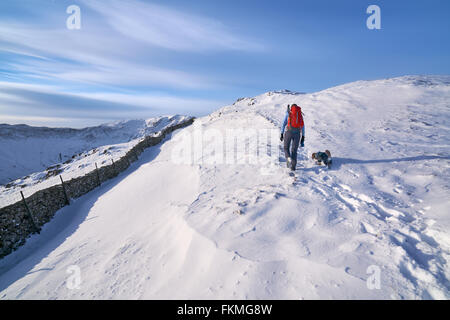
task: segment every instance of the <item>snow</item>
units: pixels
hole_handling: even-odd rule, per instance
[[[120,159],[144,137],[150,135],[158,135],[164,128],[178,124],[188,119],[188,117],[179,115],[175,116],[165,116],[142,120],[130,120],[118,121],[98,126],[81,129],[34,127],[23,125],[14,125],[0,124],[0,176],[0,198],[0,208],[15,203],[21,199],[20,191],[24,192],[25,196],[29,196],[35,192],[60,183],[59,174],[66,181],[87,174],[95,169],[95,162],[100,167],[111,164],[111,161]],[[58,158],[61,152],[61,162]],[[52,171],[59,173],[53,175]],[[7,183],[8,179],[13,180]]]
[[[194,125],[174,132],[163,144],[147,149],[128,170],[59,211],[51,222],[45,225],[40,235],[33,235],[24,246],[0,261],[0,299],[450,299],[450,257],[449,177],[450,171],[450,76],[408,76],[374,81],[360,81],[309,94],[281,91],[274,91],[252,98],[246,98],[195,121]],[[276,166],[271,166],[264,132],[277,139],[287,103],[295,103],[301,106],[305,116],[306,132],[305,148],[300,148],[296,180],[288,176],[283,155],[276,154]],[[231,157],[220,147],[232,132],[247,136],[248,146]],[[333,157],[333,168],[319,167],[310,159],[311,153],[329,149]],[[68,288],[73,275],[69,272],[74,265],[81,271],[79,289]],[[368,286],[372,270],[380,270],[380,289]],[[203,134],[203,149],[194,143],[199,135]],[[281,151],[278,139],[275,149]]]

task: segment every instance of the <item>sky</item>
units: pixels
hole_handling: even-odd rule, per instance
[[[311,0],[307,1],[265,0],[160,0],[9,0],[0,2],[0,123],[79,128],[122,119],[146,118],[170,114],[205,115],[242,97],[250,97],[274,90],[287,89],[300,92],[314,92],[357,80],[372,80],[407,75],[429,74],[450,75],[450,18],[450,0],[384,0]],[[366,11],[371,4],[380,7],[381,29],[368,29],[366,21],[372,15]],[[73,12],[66,11],[71,4],[80,7],[80,29],[69,29],[67,23]]]

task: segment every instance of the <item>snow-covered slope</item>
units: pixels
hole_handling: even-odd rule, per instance
[[[175,125],[188,119],[189,117],[177,115],[173,116],[156,117],[144,120],[132,120],[118,121],[98,126],[81,129],[37,127],[32,127],[25,125],[12,125],[0,124],[0,208],[21,200],[20,191],[24,192],[27,196],[37,191],[60,183],[59,176],[60,173],[66,180],[83,175],[95,169],[95,163],[100,167],[111,164],[111,160],[117,160],[124,155],[144,137],[150,135],[157,134],[166,127]]]
[[[327,299],[331,298],[386,299],[448,299],[450,286],[450,209],[450,77],[415,76],[373,81],[360,81],[310,94],[297,94],[290,92],[271,92],[252,98],[243,99],[195,122],[193,126],[176,131],[170,140],[145,152],[139,162],[114,179],[60,211],[38,236],[34,235],[26,245],[0,261],[0,299],[27,298],[162,298]],[[299,163],[295,182],[287,173],[282,154],[274,167],[270,165],[269,136],[272,132],[277,139],[287,103],[302,105],[306,124],[305,148],[299,150]],[[221,143],[236,131],[247,136],[248,148],[221,162]],[[315,165],[309,158],[310,153],[326,149],[332,151],[334,164],[330,170]],[[203,148],[194,145],[191,163],[178,155],[203,133]]]
[[[0,184],[4,184],[35,172],[42,171],[52,165],[69,160],[75,155],[102,146],[124,143],[153,133],[161,129],[173,117],[160,117],[144,120],[136,120],[118,121],[94,127],[89,127],[82,129],[38,127],[33,127],[26,125],[16,125],[0,124],[0,164]]]

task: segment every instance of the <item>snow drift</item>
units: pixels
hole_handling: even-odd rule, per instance
[[[32,298],[47,299],[99,298],[150,299],[235,299],[449,299],[450,257],[449,179],[450,173],[450,76],[411,76],[376,81],[360,81],[309,94],[278,91],[240,100],[196,121],[193,126],[176,131],[168,141],[145,152],[137,164],[100,188],[59,211],[39,236],[33,236],[25,246],[0,261],[0,299]],[[233,163],[209,161],[221,148],[210,148],[213,139],[220,146],[228,130],[247,128],[248,147],[245,152],[254,154],[253,148],[268,142],[255,136],[262,130],[279,130],[288,103],[300,104],[305,115],[306,135],[305,147],[299,150],[299,162],[295,180],[288,176],[282,154],[276,167],[264,172],[262,163],[239,162],[239,153]],[[200,152],[193,150],[192,163],[174,163],[174,152],[187,137],[194,137],[201,128],[204,147]],[[333,166],[330,170],[316,165],[309,158],[312,152],[328,149],[333,153]]]

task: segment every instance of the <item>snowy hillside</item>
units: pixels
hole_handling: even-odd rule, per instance
[[[450,291],[450,76],[410,76],[376,81],[360,81],[309,94],[280,91],[243,99],[195,121],[194,125],[177,131],[159,147],[150,148],[124,173],[59,211],[53,220],[16,252],[0,260],[0,299],[32,298],[85,299],[223,299],[450,299]],[[295,180],[288,175],[283,156],[277,154],[274,167],[270,140],[280,152],[279,131],[287,104],[295,102],[302,107],[306,128],[305,147],[299,150],[299,161]],[[318,167],[310,158],[310,153],[329,149],[333,156],[333,168]],[[247,137],[247,147],[230,156],[226,153],[229,134]],[[380,288],[367,285],[375,269],[379,271]],[[198,137],[202,137],[203,147],[195,146]]]
[[[93,170],[97,161],[98,167],[110,164],[112,159],[117,160],[125,154],[145,136],[155,134],[168,126],[175,125],[186,120],[187,116],[166,116],[140,120],[133,120],[119,121],[98,126],[81,129],[61,128],[33,127],[25,125],[14,125],[0,124],[0,208],[20,200],[19,191],[23,191],[27,196],[39,190],[61,182],[58,175],[61,174],[66,180],[83,175]]]

